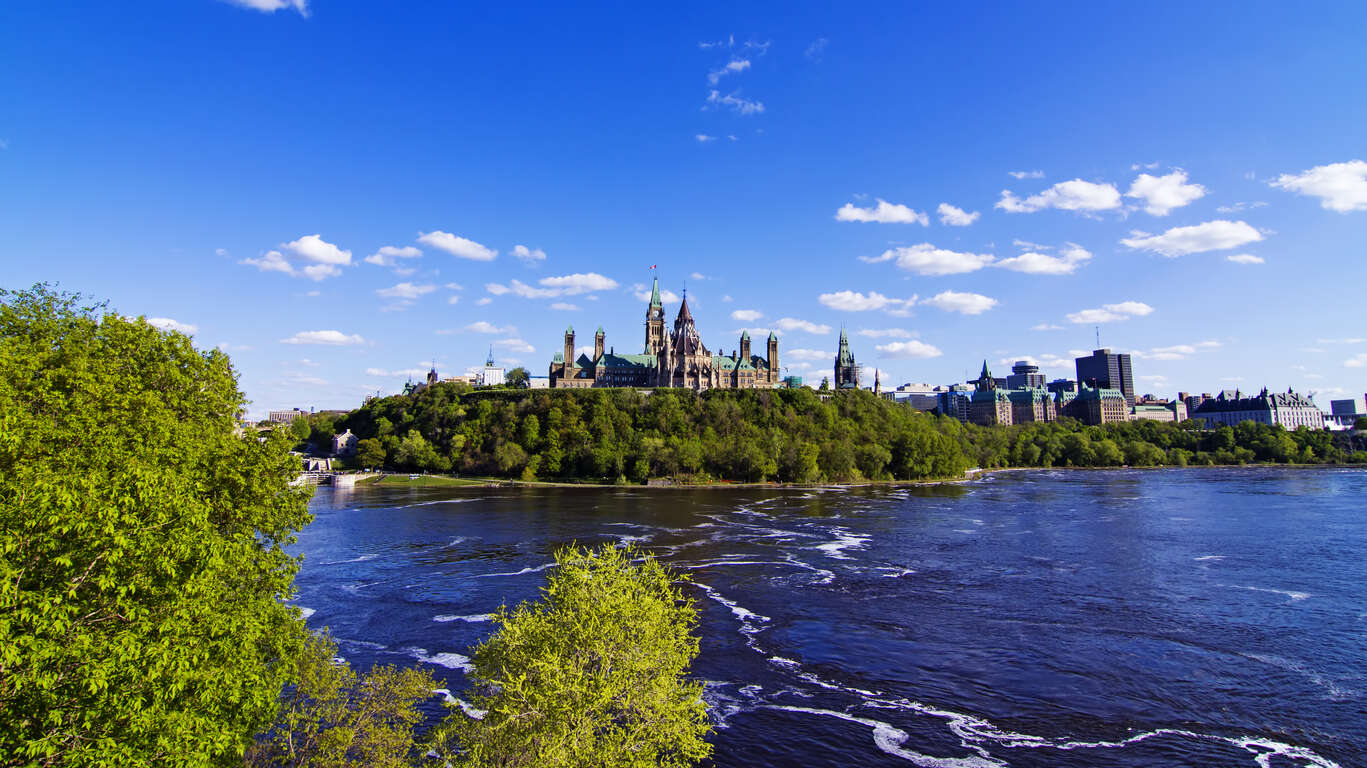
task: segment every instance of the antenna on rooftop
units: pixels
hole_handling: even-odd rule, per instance
[[[1099,336],[1099,325],[1095,326],[1096,338],[1096,348],[1101,350],[1101,346]]]

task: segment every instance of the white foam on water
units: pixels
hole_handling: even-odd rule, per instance
[[[800,668],[800,663],[794,660],[779,656],[772,656],[767,660],[771,663],[782,667],[795,668]]]
[[[1342,700],[1357,696],[1356,692],[1350,689],[1340,687],[1336,682],[1325,677],[1301,662],[1269,654],[1241,654],[1251,659],[1301,675],[1317,686],[1326,689],[1331,700]]]
[[[1219,585],[1239,589],[1281,595],[1288,598],[1293,602],[1301,601],[1313,597],[1310,593],[1272,588],[1238,585]]]
[[[399,509],[424,506],[442,504],[454,504],[467,503],[484,500],[481,498],[461,498],[459,499],[445,499],[416,502],[404,505],[393,507],[395,509]]]
[[[539,572],[557,565],[554,561],[540,566],[524,568],[516,572],[506,572],[483,574],[477,574],[473,577],[480,578],[517,576],[532,573]]]
[[[360,590],[367,587],[382,583],[383,579],[371,582],[357,582],[340,585],[340,588],[347,593],[355,595],[359,594]]]
[[[335,638],[335,642],[340,645],[347,645],[360,647],[375,650],[382,650],[388,647],[383,644],[368,641],[340,638]]]
[[[364,562],[375,559],[380,556],[375,553],[368,553],[350,559],[326,561],[320,563],[320,565],[328,565]]]
[[[427,663],[467,672],[472,670],[469,657],[453,652],[441,652],[434,654],[428,654],[427,649],[414,647],[405,649],[409,654],[422,663]]]
[[[432,690],[433,695],[441,695],[446,703],[457,706],[471,719],[481,720],[487,715],[487,711],[478,709],[474,707],[470,703],[452,695],[449,689],[442,688]]]
[[[923,768],[1006,768],[1007,764],[981,754],[963,757],[938,757],[924,754],[907,749],[902,746],[909,739],[909,734],[884,721],[861,717],[840,711],[816,708],[766,704],[762,708],[830,717],[863,725],[872,729],[874,742],[880,751],[907,761]]]
[[[1219,561],[1225,559],[1224,556],[1218,555],[1207,555],[1205,556],[1199,556],[1193,559],[1198,562],[1209,561]]]
[[[848,549],[862,549],[871,537],[852,533],[847,529],[839,527],[833,527],[829,532],[835,537],[833,541],[818,545],[814,548],[821,551],[833,559],[849,560],[853,559],[843,552]]]
[[[299,607],[300,613],[302,619],[306,620],[312,616],[316,613],[316,609],[300,606]]]
[[[907,575],[911,575],[917,572],[913,569],[902,567],[879,567],[875,570],[887,571],[883,575],[884,578],[898,578]]]
[[[471,537],[458,536],[454,538],[444,546],[448,548],[454,547],[464,542],[471,540]]]
[[[439,615],[434,617],[433,621],[442,623],[458,621],[462,621],[471,623],[486,622],[494,618],[494,614],[476,614],[474,615]]]

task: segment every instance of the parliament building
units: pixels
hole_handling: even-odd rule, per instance
[[[600,325],[595,334],[593,354],[575,356],[575,333],[572,326],[565,331],[562,352],[555,355],[549,367],[550,387],[556,388],[623,387],[680,387],[698,391],[715,388],[766,389],[781,386],[777,336],[770,331],[764,357],[751,354],[751,340],[748,332],[742,332],[738,348],[730,355],[715,355],[703,345],[684,295],[672,329],[667,332],[659,285],[656,277],[647,311],[644,349],[640,354],[616,354],[613,349],[605,347],[605,334]]]

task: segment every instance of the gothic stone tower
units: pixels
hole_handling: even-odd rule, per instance
[[[574,374],[575,360],[574,356],[575,342],[575,334],[572,325],[567,327],[564,338],[563,356],[564,360],[564,372],[563,379],[574,379]]]
[[[838,353],[834,367],[834,378],[833,383],[836,389],[857,389],[859,385],[857,368],[855,360],[850,348],[846,331],[842,328],[840,336]]]
[[[699,390],[708,388],[713,384],[712,355],[702,343],[689,308],[685,292],[665,353],[662,357],[658,383],[663,386],[684,387]]]
[[[652,293],[646,316],[645,354],[658,356],[666,347],[664,315],[657,276],[653,281]]]
[[[739,343],[739,359],[745,362],[749,362],[751,357],[751,339],[747,331],[743,331]]]
[[[593,358],[595,362],[601,359],[605,350],[605,334],[602,326],[599,326],[595,334],[594,354]]]
[[[771,331],[769,334],[767,342],[767,354],[766,358],[768,370],[769,383],[773,386],[777,386],[780,379],[779,371],[778,340],[776,335]]]

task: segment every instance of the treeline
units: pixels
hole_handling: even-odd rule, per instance
[[[972,426],[967,427],[975,463],[984,468],[1015,467],[1209,466],[1260,463],[1367,463],[1367,451],[1353,452],[1349,436],[1301,427],[1291,432],[1279,426],[1248,422],[1206,430],[1199,421],[1168,423],[1144,420],[1089,427],[1069,418],[1058,422],[987,428]]]
[[[349,428],[359,437],[358,466],[485,475],[527,479],[587,479],[629,482],[669,476],[695,481],[722,480],[808,483],[865,479],[906,480],[960,476],[971,464],[961,424],[921,413],[861,392],[822,401],[812,390],[713,391],[701,394],[670,388],[644,393],[631,389],[523,391],[476,391],[462,385],[442,383],[409,395],[374,400],[330,425],[318,424],[318,438]]]
[[[321,442],[347,427],[360,438],[355,466],[410,471],[445,472],[525,479],[636,482],[668,477],[691,482],[726,481],[814,483],[868,480],[917,480],[961,476],[967,468],[1227,465],[1259,462],[1336,463],[1367,460],[1367,452],[1352,453],[1346,437],[1308,429],[1293,431],[1252,422],[1207,431],[1194,421],[1180,424],[1141,421],[1089,427],[1073,419],[1008,427],[980,427],[924,413],[862,392],[842,392],[824,401],[812,390],[714,391],[606,389],[530,391],[482,390],[445,382],[410,394],[374,400],[338,420],[313,417],[313,438]]]

